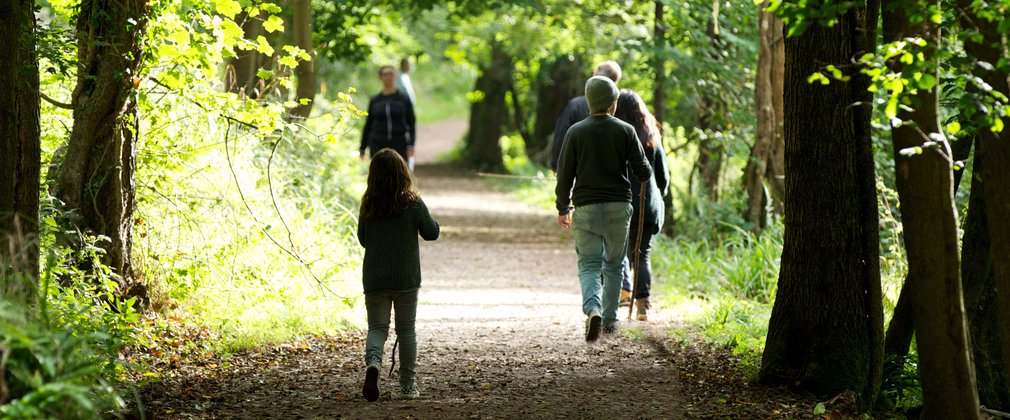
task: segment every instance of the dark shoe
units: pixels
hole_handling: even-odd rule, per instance
[[[606,335],[613,335],[618,333],[621,331],[619,327],[617,322],[616,322],[605,325],[603,328],[603,333]]]
[[[598,340],[600,336],[602,318],[599,312],[594,310],[590,313],[586,322],[586,342],[594,342]]]
[[[420,394],[415,384],[401,386],[401,392],[400,397],[406,399],[414,399],[419,398]]]
[[[372,364],[367,367],[366,372],[364,385],[362,390],[362,394],[367,401],[372,402],[378,400],[380,394],[378,385],[379,379],[379,366]]]

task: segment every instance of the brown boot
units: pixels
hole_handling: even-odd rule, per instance
[[[620,293],[619,302],[619,306],[629,306],[631,303],[631,291],[626,290],[622,289]]]
[[[648,310],[651,306],[648,298],[640,298],[635,300],[637,312],[637,321],[648,321]]]

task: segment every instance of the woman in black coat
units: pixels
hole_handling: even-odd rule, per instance
[[[637,280],[634,288],[637,310],[637,320],[647,321],[647,311],[651,306],[649,300],[652,277],[650,255],[652,238],[659,233],[664,222],[665,210],[663,198],[669,191],[669,179],[665,153],[662,147],[661,132],[655,117],[650,113],[641,97],[636,93],[627,89],[622,89],[618,99],[615,116],[635,128],[637,136],[643,147],[646,159],[652,167],[653,175],[646,189],[644,216],[644,228],[641,237],[638,237],[639,218],[642,213],[640,191],[639,185],[632,185],[632,201],[633,211],[630,226],[627,267],[631,268],[635,257],[629,253],[637,242],[640,250],[639,264],[637,270]],[[634,179],[629,172],[629,179]]]
[[[395,69],[391,66],[382,66],[379,71],[379,76],[384,88],[379,94],[371,98],[368,108],[368,113],[359,149],[360,158],[364,160],[366,147],[370,152],[370,156],[385,148],[390,148],[398,152],[406,161],[414,156],[414,147],[416,135],[415,116],[412,104],[407,96],[403,93],[398,91],[395,85]]]

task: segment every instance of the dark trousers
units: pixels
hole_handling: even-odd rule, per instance
[[[407,147],[406,140],[402,138],[397,138],[389,139],[379,136],[369,137],[368,145],[370,152],[370,157],[375,155],[379,151],[385,148],[390,148],[396,151],[405,161],[408,159],[407,154]]]
[[[628,252],[625,274],[626,284],[630,284],[632,274],[631,270],[634,263],[634,254],[632,253],[635,243],[638,243],[641,254],[637,271],[637,281],[634,290],[636,299],[648,298],[650,294],[652,279],[651,264],[651,243],[652,239],[659,231],[658,226],[647,221],[644,225],[642,236],[638,238],[638,220],[632,219],[629,231]]]

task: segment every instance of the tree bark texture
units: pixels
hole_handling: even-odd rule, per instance
[[[927,149],[920,155],[907,156],[900,154],[900,150],[923,146],[933,136],[943,136],[938,119],[938,87],[928,90],[920,89],[902,99],[908,107],[899,107],[897,116],[903,123],[892,126],[892,132],[897,188],[901,205],[905,247],[909,266],[908,278],[912,283],[913,315],[917,340],[924,405],[921,416],[926,419],[978,418],[979,412],[974,370],[968,340],[960,268],[957,213],[954,206],[953,175],[950,150]],[[895,42],[910,37],[922,37],[928,44],[924,52],[923,73],[938,75],[938,66],[932,51],[938,43],[940,27],[925,23],[913,24],[904,10],[920,10],[930,5],[927,1],[913,3],[912,7],[889,5],[883,8],[884,41]],[[890,63],[892,70],[901,73],[905,67],[899,60]],[[933,5],[939,8],[939,1],[933,0]]]
[[[132,275],[131,260],[133,213],[135,205],[135,151],[138,127],[137,103],[135,97],[143,51],[142,36],[148,17],[149,9],[146,0],[86,0],[81,3],[77,26],[78,58],[78,79],[72,98],[74,123],[65,157],[59,169],[53,193],[64,205],[66,215],[72,223],[83,231],[108,237],[99,244],[106,252],[104,261],[120,279],[123,285],[129,284]]]
[[[0,282],[12,278],[10,269],[34,281],[38,279],[39,257],[39,200],[41,153],[40,144],[40,105],[38,60],[36,56],[34,2],[29,0],[0,0],[0,49],[6,52],[0,59],[0,103],[4,104],[0,114]],[[18,293],[25,297],[33,295],[32,291],[24,289],[24,284],[0,284],[0,296]]]
[[[781,126],[783,115],[782,103],[783,99],[784,43],[782,20],[773,13],[764,10],[768,3],[760,5],[759,25],[760,47],[755,84],[755,101],[757,120],[756,137],[745,172],[744,182],[748,195],[748,207],[746,219],[753,224],[755,230],[763,230],[767,221],[767,210],[769,201],[773,201],[775,211],[780,214],[782,210],[782,191],[784,163],[778,160],[784,158],[783,152]]]
[[[584,84],[587,78],[584,61],[580,57],[571,55],[557,57],[554,61],[542,63],[540,75],[537,80],[536,95],[535,119],[532,139],[532,143],[527,145],[527,153],[532,157],[537,157],[536,161],[549,166],[551,157],[550,153],[552,141],[560,141],[564,139],[553,139],[552,135],[558,118],[569,100],[583,94]]]
[[[470,118],[470,130],[466,139],[464,155],[470,164],[480,169],[490,171],[504,171],[502,150],[500,142],[507,113],[505,97],[511,83],[513,65],[511,57],[504,51],[501,45],[493,42],[490,61],[483,68],[476,82],[475,90],[483,93],[483,99],[472,104]]]
[[[228,63],[225,75],[225,89],[230,92],[241,93],[251,98],[256,98],[260,97],[265,86],[263,82],[257,75],[259,69],[268,61],[268,57],[261,54],[256,50],[236,50],[237,57],[231,59]],[[237,18],[243,29],[245,39],[255,40],[261,35],[267,36],[262,26],[264,13],[257,16],[250,16],[243,11]]]
[[[653,47],[655,52],[654,57],[653,112],[658,125],[662,129],[668,110],[666,96],[666,81],[668,77],[666,63],[666,50],[667,44],[666,40],[667,24],[665,18],[665,5],[663,1],[656,0],[654,10]],[[662,232],[670,236],[675,234],[676,219],[674,213],[673,194],[669,193],[663,197],[665,217],[665,221]],[[669,154],[674,148],[668,144],[664,144],[664,151]],[[670,137],[663,136],[664,141]]]
[[[913,293],[912,286],[916,281],[910,281],[906,275],[890,321],[887,328],[884,344],[885,355],[904,357],[908,355],[912,338],[914,334]],[[965,161],[969,158],[972,146],[974,142],[972,138],[953,141],[951,145],[954,161]],[[955,197],[958,191],[964,171],[964,169],[954,171],[954,182],[953,186]],[[966,305],[970,300],[967,295],[967,289],[965,288],[965,299]],[[962,260],[962,279],[964,276],[964,264]],[[962,256],[966,255],[962,250]],[[966,283],[963,278],[962,283]]]
[[[873,158],[870,134],[870,101],[866,101],[868,81],[851,64],[853,59],[872,47],[875,38],[876,6],[849,9],[834,27],[812,26],[802,35],[785,40],[784,138],[785,144],[785,234],[779,281],[758,380],[767,384],[786,384],[824,396],[833,396],[845,390],[854,390],[864,410],[874,403],[881,382],[882,362],[883,316],[879,267],[879,232]],[[807,83],[807,77],[829,63],[845,69],[853,80],[825,85]]]
[[[719,185],[725,158],[725,146],[719,138],[707,134],[724,130],[723,117],[727,113],[725,101],[715,92],[710,89],[703,93],[698,103],[698,127],[704,134],[698,144],[698,157],[694,168],[699,174],[701,187],[710,201],[717,201],[719,194]],[[719,4],[717,0],[712,1],[712,17],[707,32],[711,46],[708,52],[709,59],[720,63],[723,59],[721,51],[724,47],[721,38],[719,22]]]
[[[291,115],[296,118],[304,120],[310,116],[317,89],[316,53],[313,41],[313,21],[311,0],[294,0],[294,11],[292,21],[292,31],[295,44],[307,52],[310,57],[310,61],[299,61],[298,65],[294,70],[296,78],[296,100],[300,104],[291,111]],[[301,100],[308,100],[307,104],[301,104]]]
[[[998,294],[995,285],[995,276],[984,193],[981,174],[983,171],[981,162],[975,160],[967,214],[964,225],[964,235],[962,245],[962,276],[965,300],[979,399],[982,406],[1006,412],[1010,410],[1010,384],[1003,370],[1003,358],[1004,350],[1000,344]]]
[[[982,187],[985,193],[986,215],[993,223],[988,224],[994,266],[996,290],[1010,291],[1010,225],[1005,221],[1010,221],[1010,118],[1003,117],[1003,131],[998,134],[987,127],[978,129],[977,150],[976,157],[982,165]],[[980,42],[970,39],[964,43],[967,54],[994,67],[1004,58],[1007,45],[1006,34],[999,33],[998,23],[977,15],[968,0],[962,0],[957,3],[965,30],[977,30],[982,38]],[[998,294],[998,330],[1003,351],[1003,367],[1005,376],[1010,379],[1010,293]],[[976,65],[974,76],[980,77],[994,90],[1010,96],[1010,74],[997,67],[988,70]]]
[[[664,16],[665,12],[664,2],[658,0],[654,2],[654,18],[653,37],[654,61],[653,65],[654,73],[653,96],[653,112],[659,126],[662,128],[667,110],[666,101],[666,82],[667,78],[665,54],[666,40],[666,25]]]

